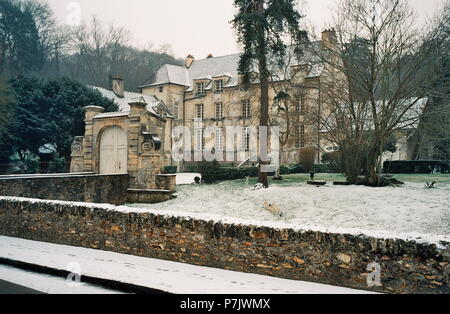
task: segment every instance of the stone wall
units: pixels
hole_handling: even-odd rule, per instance
[[[394,293],[449,293],[450,253],[450,243],[440,243],[447,248],[437,248],[435,244],[420,244],[411,241],[373,238],[369,236],[302,231],[217,222],[191,218],[166,216],[155,213],[127,213],[114,206],[73,204],[62,202],[19,200],[0,197],[0,235],[104,250],[187,263],[298,280],[304,280],[361,289],[368,289],[366,277],[370,275],[367,266],[372,262],[377,262],[381,267],[382,287],[370,288],[375,291]]]
[[[106,203],[118,205],[126,203],[128,196],[128,175],[107,175],[85,174],[63,174],[59,175],[35,175],[13,176],[0,176],[0,195],[55,200],[98,203]]]

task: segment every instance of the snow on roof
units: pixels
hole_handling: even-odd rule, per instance
[[[399,108],[402,109],[409,106],[413,103],[412,107],[407,110],[399,124],[398,129],[417,129],[419,125],[420,121],[423,116],[424,110],[428,103],[429,98],[422,98],[420,99],[414,98],[407,99],[401,100]]]
[[[185,67],[168,64],[166,64],[157,71],[155,82],[147,86],[155,86],[169,83],[179,85],[186,86],[189,84],[188,73]]]
[[[142,87],[155,86],[165,84],[174,84],[186,86],[186,91],[190,92],[194,90],[194,80],[211,80],[215,78],[227,77],[230,79],[225,82],[225,87],[236,87],[239,82],[239,76],[238,69],[241,53],[237,53],[228,55],[197,60],[194,60],[189,68],[182,66],[171,65],[167,64],[162,67],[157,73],[155,82],[151,84],[142,86]],[[324,68],[323,64],[319,64],[315,59],[312,52],[312,48],[316,49],[319,42],[314,42],[306,46],[302,54],[296,54],[296,46],[288,46],[286,57],[286,62],[289,66],[304,65],[311,65],[311,69],[306,78],[312,78],[320,76]],[[275,65],[272,70],[277,80],[289,79],[289,72],[286,76],[281,69],[277,69]],[[257,68],[255,63],[253,72],[257,72]],[[210,88],[209,84],[206,89]]]
[[[144,100],[147,104],[147,110],[153,114],[158,115],[156,108],[160,105],[161,101],[157,98],[155,96],[138,93],[125,91],[123,98],[118,97],[113,91],[99,87],[93,86],[89,86],[93,89],[98,91],[105,97],[115,102],[119,107],[119,112],[129,112],[130,108],[129,103],[134,102],[138,100]]]
[[[94,119],[108,118],[113,117],[127,117],[130,113],[130,111],[125,111],[121,112],[112,112],[102,113],[95,116]]]
[[[58,152],[57,151],[54,145],[47,143],[49,144],[45,144],[40,147],[39,148],[39,153],[42,154],[52,154],[56,152]]]

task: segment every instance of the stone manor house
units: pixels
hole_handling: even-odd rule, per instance
[[[250,147],[256,143],[251,143],[249,127],[259,125],[259,116],[258,74],[256,68],[251,76],[250,88],[243,88],[242,76],[238,72],[238,65],[241,53],[217,57],[210,55],[204,60],[196,60],[191,54],[187,58],[184,66],[166,64],[157,73],[155,81],[139,86],[142,94],[153,95],[165,104],[160,107],[168,110],[168,127],[166,131],[165,142],[166,164],[171,165],[177,164],[170,157],[171,147],[183,136],[172,136],[171,129],[176,126],[184,126],[190,129],[191,148],[192,152],[204,149],[215,151],[231,150],[224,145],[227,142],[225,128],[229,126],[240,126],[243,134],[237,134],[234,150],[249,151],[246,155],[236,153],[234,160],[226,160],[227,164],[239,165],[250,157]],[[306,123],[304,117],[310,108],[319,107],[321,80],[332,72],[325,63],[318,63],[307,49],[298,54],[294,47],[288,47],[286,69],[275,68],[271,70],[272,74],[269,98],[272,103],[270,117],[277,117],[276,97],[282,91],[289,91],[291,102],[285,106],[290,108],[292,119],[290,128],[284,132],[289,135],[282,144],[282,163],[298,163],[298,151],[302,147],[324,145],[320,141],[320,130]],[[327,30],[322,33],[322,41],[311,43],[316,46],[333,44],[335,33],[331,30]],[[204,129],[212,126],[216,131],[210,136],[205,136]]]
[[[128,92],[124,90],[124,82],[122,77],[113,77],[111,90],[96,87],[92,87],[118,104],[121,112],[104,114],[100,108],[87,108],[92,112],[96,110],[99,112],[89,114],[86,131],[89,138],[96,135],[89,135],[93,124],[99,137],[102,136],[101,126],[109,125],[118,127],[109,129],[107,143],[99,148],[99,152],[83,160],[76,152],[72,161],[72,171],[95,171],[99,173],[117,173],[126,172],[124,165],[128,165],[126,170],[134,172],[133,178],[139,187],[139,182],[144,182],[143,176],[153,177],[163,166],[178,166],[178,170],[183,171],[186,164],[193,161],[179,162],[172,159],[172,150],[182,139],[186,142],[183,147],[191,150],[193,156],[195,151],[208,150],[215,154],[233,150],[233,160],[226,159],[223,163],[235,165],[251,164],[253,155],[256,150],[251,150],[259,143],[251,143],[258,138],[250,136],[250,127],[259,125],[259,111],[258,74],[256,68],[251,75],[251,84],[245,88],[242,77],[238,72],[240,53],[225,56],[215,57],[209,55],[206,59],[196,60],[191,54],[186,58],[184,66],[166,64],[157,72],[156,77],[151,83],[140,86],[141,93]],[[299,52],[293,47],[289,46],[285,69],[273,68],[269,92],[271,121],[280,126],[280,154],[282,163],[298,163],[300,148],[313,147],[317,150],[316,162],[320,162],[322,153],[335,151],[335,147],[321,140],[321,131],[318,127],[307,123],[307,115],[317,110],[325,100],[321,96],[321,89],[327,80],[339,78],[339,74],[326,63],[318,61],[310,50],[319,49],[334,44],[336,33],[332,30],[325,30],[320,41],[310,43],[308,47]],[[407,159],[413,146],[410,142],[412,130],[405,130],[401,135],[398,142],[398,159]],[[145,145],[133,150],[132,159],[127,161],[127,150],[116,143],[120,136],[124,137],[128,136],[128,141],[136,141],[139,137],[139,145]],[[240,134],[235,134],[234,147],[225,147],[227,142],[227,133],[225,129],[230,126],[239,126]],[[173,129],[181,125],[190,130],[190,137],[186,138],[184,134],[174,134]],[[101,163],[100,156],[102,148],[112,156],[114,160]],[[138,115],[147,123],[139,126],[133,117]],[[205,128],[213,129],[212,134],[205,134]],[[289,94],[288,101],[278,95]],[[287,109],[289,113],[288,123],[284,119]],[[136,130],[137,134],[130,134],[131,130]],[[147,171],[137,171],[145,167]],[[282,111],[279,102],[283,102]],[[123,138],[122,143],[128,142]],[[131,139],[134,135],[136,140]]]

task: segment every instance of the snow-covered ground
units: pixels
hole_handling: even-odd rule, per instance
[[[423,183],[407,183],[401,187],[372,188],[361,186],[336,186],[328,185],[320,188],[301,183],[288,186],[279,186],[273,185],[268,189],[253,191],[251,185],[238,184],[234,182],[224,182],[219,184],[178,186],[178,198],[164,203],[148,205],[142,204],[126,205],[133,207],[135,211],[157,211],[173,213],[199,213],[215,219],[229,217],[252,221],[267,222],[280,222],[296,225],[307,226],[313,229],[324,228],[357,229],[364,231],[381,231],[390,234],[401,234],[408,233],[443,236],[450,236],[450,183],[439,183],[436,189],[426,189]],[[271,204],[282,211],[284,216],[278,217],[264,207],[264,203]]]
[[[90,249],[53,244],[0,236],[0,257],[52,268],[66,270],[70,264],[78,264],[81,271],[81,279],[83,275],[104,279],[108,279],[151,288],[171,293],[190,294],[334,294],[341,294],[370,293],[370,292],[307,282],[290,280],[205,267],[196,266],[162,260],[140,257]],[[51,282],[46,288],[46,282],[42,282],[41,276],[22,278],[15,276],[14,269],[2,267],[0,265],[0,278],[14,283],[50,293],[58,293],[57,287],[61,288],[61,293],[71,293],[69,288],[62,278],[58,283]],[[85,293],[73,288],[74,292]],[[103,293],[107,290],[98,292]]]

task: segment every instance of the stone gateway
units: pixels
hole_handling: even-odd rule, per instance
[[[162,149],[166,123],[165,119],[147,110],[147,102],[141,96],[129,103],[130,111],[104,113],[104,108],[96,106],[89,106],[85,108],[85,119],[86,127],[84,136],[75,138],[72,147],[71,173],[92,173],[108,175],[115,174],[129,174],[129,192],[133,195],[139,192],[141,201],[151,202],[169,199],[171,194],[176,191],[175,175],[162,175],[164,164],[164,153]],[[148,197],[142,197],[142,194],[148,194]]]

